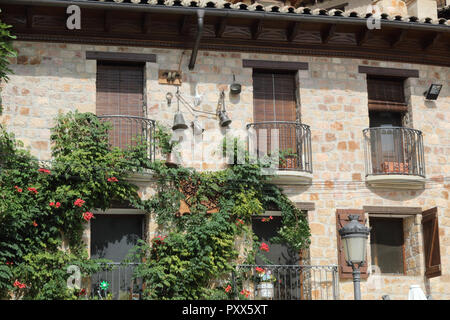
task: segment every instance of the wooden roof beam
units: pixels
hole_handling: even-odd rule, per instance
[[[189,30],[191,25],[191,17],[190,15],[186,15],[182,17],[179,28],[179,33],[182,35],[187,35],[189,34]]]
[[[301,29],[301,23],[299,22],[294,22],[292,23],[291,23],[286,32],[286,36],[288,41],[291,42],[294,40],[299,33]]]
[[[397,46],[398,44],[404,40],[408,32],[408,30],[404,29],[402,30],[401,30],[391,42],[390,44],[391,48],[393,48]]]
[[[30,6],[26,6],[25,11],[26,9],[26,25],[27,29],[32,29],[33,25],[33,8]]]
[[[356,39],[357,46],[361,46],[365,44],[363,43],[366,43],[370,36],[370,29],[369,29],[366,27],[364,27],[360,32],[355,35]]]
[[[326,29],[321,32],[322,43],[324,44],[328,43],[331,37],[335,34],[337,25],[335,24],[330,24],[330,25],[326,27]]]
[[[221,17],[217,25],[216,26],[215,32],[216,38],[220,38],[222,37],[227,25],[227,18],[225,17]]]
[[[111,31],[112,21],[112,12],[107,10],[104,13],[104,32],[106,32],[106,33]]]
[[[152,20],[151,13],[144,13],[143,18],[142,28],[142,32],[145,34],[149,34],[150,33],[150,29]]]
[[[442,36],[442,33],[438,33],[436,32],[431,36],[427,36],[422,43],[422,48],[425,52],[426,51],[430,49],[436,45],[440,40]]]
[[[260,19],[256,21],[252,28],[252,38],[253,40],[257,40],[260,36],[263,30],[263,21],[264,20]]]

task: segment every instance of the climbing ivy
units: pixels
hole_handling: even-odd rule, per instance
[[[157,193],[150,201],[149,207],[160,227],[159,232],[149,243],[143,242],[137,247],[132,257],[140,259],[144,262],[136,268],[135,276],[143,279],[146,284],[144,294],[146,299],[220,299],[233,298],[233,292],[238,288],[231,288],[230,275],[238,262],[254,264],[256,256],[264,257],[262,253],[263,248],[251,230],[251,217],[264,213],[264,209],[275,204],[282,212],[282,227],[274,241],[286,243],[295,251],[308,247],[310,234],[306,218],[282,192],[280,188],[270,183],[268,176],[263,174],[262,165],[250,160],[248,153],[242,149],[244,155],[245,163],[236,164],[237,158],[231,166],[224,170],[213,172],[198,172],[192,169],[182,168],[168,168],[162,163],[157,162],[152,165],[157,181]],[[186,199],[184,194],[180,191],[186,181],[197,188],[195,194]],[[180,209],[180,200],[186,200],[190,207],[190,212],[186,214],[173,214]],[[219,208],[217,212],[208,213],[208,202],[215,199]],[[235,155],[244,147],[237,139],[231,144]],[[244,290],[239,297],[244,298],[249,295]],[[243,239],[240,247],[238,239]]]
[[[53,162],[49,163],[41,163],[22,148],[22,144],[0,125],[0,297],[6,297],[17,290],[20,296],[27,299],[73,297],[67,294],[65,282],[68,276],[63,266],[82,262],[86,264],[99,261],[88,261],[82,235],[85,224],[93,217],[92,210],[97,209],[105,209],[111,206],[112,200],[127,201],[138,208],[144,209],[145,205],[139,199],[136,187],[125,180],[126,175],[134,166],[133,158],[140,153],[139,147],[128,150],[110,149],[108,142],[108,124],[100,122],[94,114],[71,112],[57,117],[51,136]],[[59,249],[68,244],[70,252],[62,253]],[[94,271],[94,264],[84,270]],[[49,279],[59,279],[48,284],[44,285]],[[41,267],[47,266],[55,266],[54,270]],[[83,276],[89,275],[84,271]]]
[[[294,251],[308,246],[309,231],[305,215],[297,209],[278,187],[270,183],[269,177],[263,173],[261,164],[252,161],[244,150],[246,163],[230,165],[227,169],[214,172],[199,172],[191,168],[169,167],[162,161],[150,161],[146,155],[147,145],[136,144],[125,150],[110,147],[108,141],[110,126],[90,113],[71,112],[57,117],[51,136],[52,148],[52,164],[44,165],[30,155],[4,128],[0,128],[0,253],[0,296],[30,299],[79,299],[80,292],[66,289],[66,267],[71,264],[79,265],[84,278],[101,269],[100,261],[88,260],[82,237],[86,221],[92,219],[92,210],[110,208],[115,201],[125,201],[134,207],[146,211],[159,225],[157,233],[149,242],[141,241],[129,258],[143,261],[135,270],[135,276],[143,279],[146,284],[144,294],[145,299],[221,299],[232,298],[235,291],[243,288],[231,288],[230,275],[237,263],[255,263],[255,258],[269,248],[262,246],[251,230],[251,216],[262,214],[266,208],[275,205],[282,211],[283,225],[276,240],[287,243]],[[130,172],[144,169],[152,169],[156,182],[155,195],[144,202],[138,195],[138,188],[125,179]],[[163,146],[172,137],[165,130],[159,137],[159,146]],[[196,190],[187,198],[183,190],[187,183]],[[189,207],[189,212],[180,212],[181,200]],[[232,148],[243,148],[242,144],[235,140]],[[65,243],[70,247],[70,251],[60,251]],[[246,299],[247,293],[242,291],[241,297]]]
[[[9,66],[10,59],[16,56],[17,52],[13,49],[12,40],[16,38],[10,32],[11,25],[8,25],[0,21],[0,82],[8,82],[8,74],[12,72]],[[0,97],[0,116],[2,113],[3,108],[2,106],[1,95]],[[1,93],[1,86],[0,91]]]

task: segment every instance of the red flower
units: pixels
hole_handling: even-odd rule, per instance
[[[83,214],[83,218],[87,221],[88,221],[95,216],[90,212],[86,212],[84,213]]]
[[[41,167],[38,171],[42,173],[45,173],[50,174],[51,173],[50,170],[42,168]]]
[[[74,203],[75,206],[81,207],[85,202],[85,201],[81,199],[77,199]]]
[[[110,182],[118,182],[118,179],[115,177],[110,177],[112,178],[108,178],[107,181]]]
[[[33,188],[29,187],[28,190],[29,191],[35,194],[37,194],[38,193],[36,188]]]
[[[21,193],[23,190],[17,186],[13,187],[17,190],[16,191]]]
[[[233,288],[229,285],[225,288],[225,292],[228,292],[226,293],[231,292],[229,291]]]
[[[255,270],[259,273],[263,273],[264,271],[264,269],[260,267],[256,267]]]
[[[245,295],[245,296],[247,299],[250,294],[250,291],[248,290],[242,289],[242,292],[241,290],[240,294]]]
[[[79,295],[86,295],[86,291],[84,288],[80,290]]]
[[[269,247],[266,243],[262,243],[260,247],[260,250],[264,251],[269,252]]]
[[[23,283],[21,283],[17,280],[16,280],[13,285],[15,286],[13,287],[18,287],[22,289],[26,287],[27,286]]]
[[[240,219],[237,219],[236,225],[238,225],[242,224],[243,226],[244,222],[244,221]]]
[[[15,263],[11,262],[8,262],[7,260],[6,265],[13,265]]]
[[[50,206],[54,206],[56,204],[54,202],[50,202],[49,205]]]
[[[56,202],[55,207],[58,208],[61,206],[60,202]]]
[[[37,221],[33,221],[33,226],[36,227],[39,225],[35,222]]]

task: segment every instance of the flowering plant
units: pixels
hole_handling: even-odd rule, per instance
[[[276,280],[277,279],[273,276],[272,271],[264,268],[258,267],[255,268],[255,269],[259,277],[261,282],[275,282]]]

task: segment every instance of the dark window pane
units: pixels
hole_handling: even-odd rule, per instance
[[[138,240],[142,238],[143,215],[105,215],[97,214],[95,219],[91,220],[91,258],[102,258],[109,259],[115,262],[121,262],[127,255],[132,248],[134,248]]]
[[[381,112],[371,111],[369,113],[370,127],[376,127],[387,126],[402,127],[402,120],[403,114],[399,112]]]
[[[404,246],[403,225],[403,219],[393,218],[384,218],[370,217],[370,224],[372,228],[370,236],[371,244],[371,250],[372,264],[378,266],[382,273],[404,273],[403,244]]]

